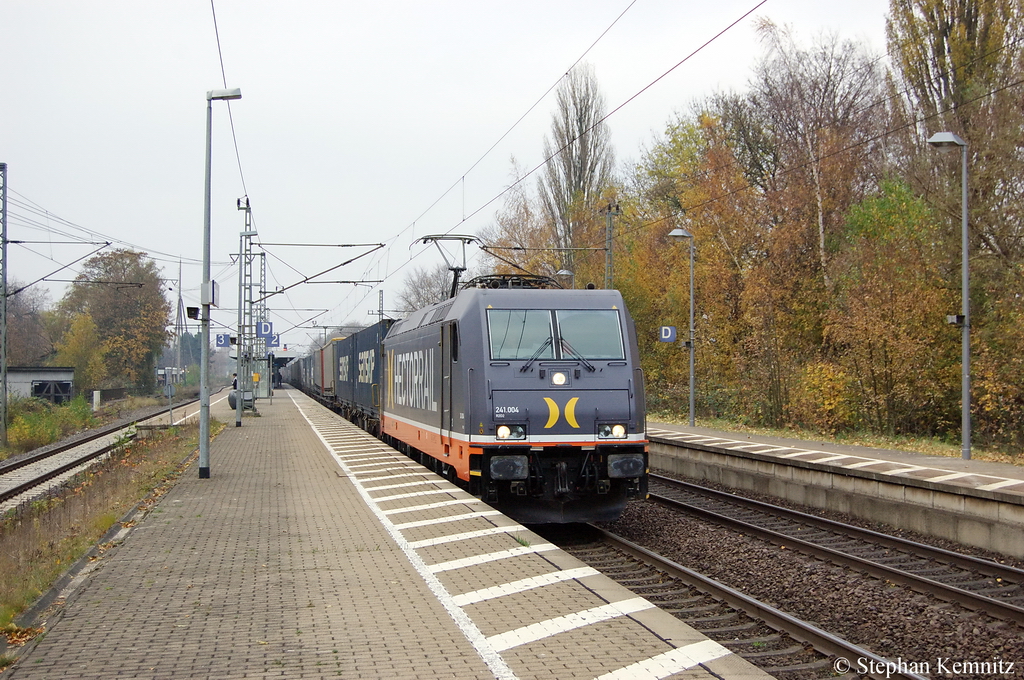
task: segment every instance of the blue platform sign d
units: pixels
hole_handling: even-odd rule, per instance
[[[259,338],[270,339],[273,335],[273,326],[272,322],[266,321],[257,321],[256,337]]]
[[[677,337],[676,332],[676,326],[662,326],[660,329],[660,335],[659,340],[662,342],[675,342]]]
[[[226,334],[216,334],[216,347],[230,347],[230,334],[224,333]]]

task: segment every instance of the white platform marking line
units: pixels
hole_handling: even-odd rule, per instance
[[[842,459],[850,458],[851,457],[844,454],[835,454],[828,457],[822,459],[818,459],[813,461],[808,461],[815,463],[825,463],[834,461]]]
[[[396,462],[393,460],[383,460],[376,463],[365,463],[357,465],[346,465],[349,469],[354,471],[358,469],[377,467],[388,465],[392,465]]]
[[[487,640],[498,653],[519,646],[547,638],[571,630],[652,608],[653,604],[643,598],[632,598],[540,622],[488,637]]]
[[[855,469],[879,463],[884,461],[873,459],[863,459],[859,462],[856,463],[840,466],[846,469]]]
[[[472,497],[468,497],[463,499],[454,499],[421,505],[397,508],[381,511],[385,515],[390,515],[434,509],[455,505],[471,505],[475,504],[480,505],[484,505],[482,500]]]
[[[500,526],[474,531],[461,533],[410,542],[410,547],[416,550],[426,547],[441,545],[449,543],[495,535],[525,531],[525,527],[518,525]]]
[[[524,592],[548,585],[566,581],[601,574],[590,566],[571,569],[553,572],[500,585],[486,588],[456,596],[453,599],[457,605],[464,606],[512,594]]]
[[[881,473],[893,476],[898,476],[922,470],[927,470],[930,468],[923,466],[919,466],[907,465],[899,463],[893,463],[903,467],[889,471],[881,471]]]
[[[937,477],[929,478],[924,481],[939,482],[948,481],[969,476],[974,476],[975,473],[957,472],[953,472],[948,474]]]
[[[800,456],[814,454],[822,454],[826,452],[807,450],[797,450],[794,452],[789,454],[785,454],[779,457],[784,458],[794,458]]]
[[[975,487],[980,490],[991,491],[1008,486],[1017,484],[1021,484],[1024,480],[1004,479],[1003,480],[982,486]]]
[[[368,475],[377,474],[385,472],[389,472],[405,470],[410,470],[414,471],[419,470],[421,475],[429,474],[423,467],[413,462],[411,465],[404,465],[400,464],[395,466],[362,471],[353,473],[359,475]],[[362,479],[363,482],[371,481],[378,479],[390,478],[390,476],[382,477]]]
[[[395,528],[400,531],[425,526],[431,526],[443,523],[462,521],[469,519],[501,515],[500,511],[494,510],[489,511],[471,512],[455,515],[451,515],[441,518],[421,520],[400,524],[396,524]]]
[[[501,656],[463,609],[454,603],[451,595],[440,581],[414,550],[410,548],[409,543],[394,527],[393,523],[381,511],[377,505],[378,501],[372,499],[357,479],[353,478],[346,463],[337,457],[336,461],[343,471],[351,477],[354,486],[366,505],[389,534],[418,573],[489,669],[500,680],[518,680],[516,675]],[[329,452],[331,447],[323,439],[318,429],[306,415],[305,411],[289,390],[288,394],[299,411],[310,424]]]
[[[426,485],[432,485],[436,484],[436,480],[425,479],[413,482],[408,482],[377,486],[373,487],[366,487],[367,492],[371,492],[400,488],[407,488]],[[361,485],[370,480],[360,480]]]
[[[422,496],[442,494],[450,494],[457,490],[454,486],[449,488],[436,488],[431,490],[404,494],[400,494],[378,498],[370,497],[371,500],[378,504],[380,503]]]
[[[347,460],[350,458],[360,456],[371,456],[390,455],[394,457],[405,457],[391,449],[379,448],[373,449],[369,449],[365,446],[356,446],[352,447],[347,447],[349,451],[339,451],[337,447],[332,447],[336,454],[341,458]]]
[[[596,680],[630,680],[645,679],[660,680],[707,662],[733,654],[729,650],[713,640],[705,640],[671,650],[667,652],[598,677]]]
[[[518,556],[554,550],[559,549],[555,545],[548,543],[529,546],[516,547],[508,550],[500,551],[449,561],[428,566],[429,570],[435,574],[469,567]]]
[[[412,472],[405,474],[389,475],[359,480],[364,484],[372,482],[411,477],[423,477],[425,476],[423,472]],[[392,470],[398,470],[405,469],[407,468],[392,468]],[[376,487],[379,488],[386,488],[384,487]]]
[[[337,456],[341,459],[344,460],[348,463],[371,462],[372,461],[381,462],[383,456],[379,455],[373,455],[357,454],[359,455],[345,456]],[[387,462],[395,462],[394,460],[390,460]]]

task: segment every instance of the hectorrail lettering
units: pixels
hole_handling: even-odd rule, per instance
[[[435,412],[438,410],[433,380],[435,361],[435,350],[429,349],[398,353],[393,350],[388,352],[387,362],[390,385],[388,400],[389,406],[402,406]]]

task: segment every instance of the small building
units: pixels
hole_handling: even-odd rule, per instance
[[[8,395],[24,398],[35,397],[45,399],[57,404],[61,404],[71,400],[74,396],[74,367],[8,367],[7,386]]]

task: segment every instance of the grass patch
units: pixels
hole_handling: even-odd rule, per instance
[[[739,434],[751,434],[800,440],[833,442],[837,444],[914,452],[930,455],[957,458],[961,457],[961,444],[938,438],[903,436],[887,436],[874,433],[852,432],[833,434],[790,428],[770,428],[719,418],[714,419],[696,418],[695,423],[697,427]],[[992,448],[983,447],[973,444],[971,450],[972,459],[1020,465],[1024,463],[1024,458]],[[688,424],[688,418],[675,413],[661,412],[648,412],[647,421],[684,425]]]
[[[94,427],[99,424],[84,397],[79,396],[64,405],[55,405],[48,401],[36,398],[20,399],[12,399],[10,403],[9,414],[8,438],[9,448],[0,452],[0,460],[4,460],[14,453],[29,451],[55,442],[75,432]]]
[[[194,425],[167,429],[151,437],[125,444],[105,461],[79,475],[47,498],[27,504],[0,519],[0,573],[6,576],[0,580],[0,631],[13,624],[14,618],[28,607],[69,568],[95,545],[110,528],[133,507],[141,502],[144,510],[150,507],[170,488],[191,461],[198,445],[198,427]],[[211,432],[219,432],[224,425],[214,422]],[[101,552],[110,546],[100,546]]]

